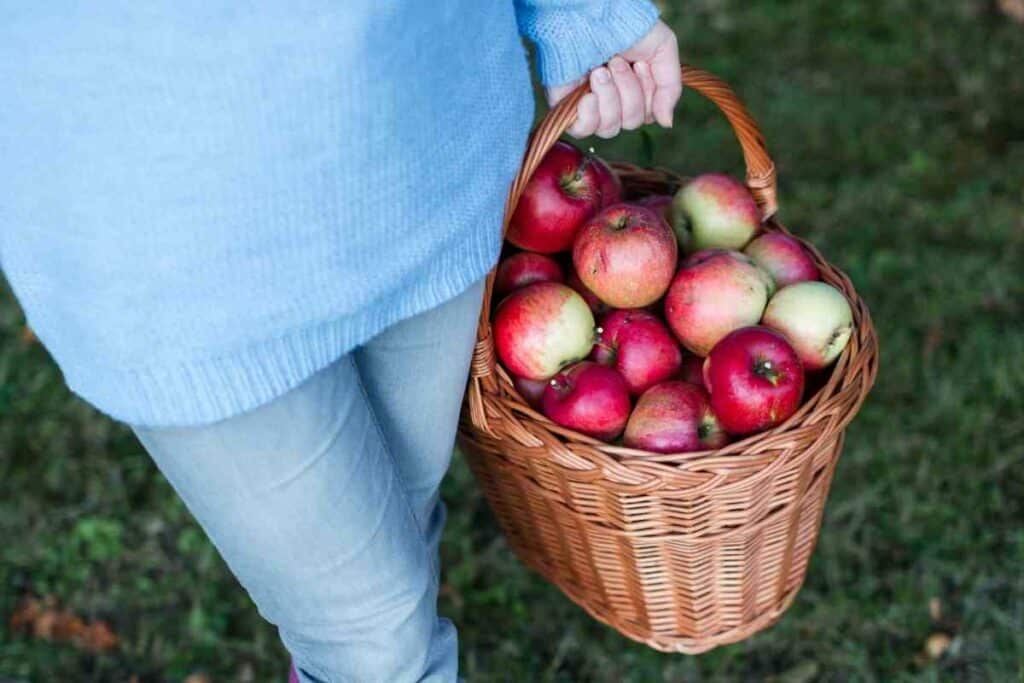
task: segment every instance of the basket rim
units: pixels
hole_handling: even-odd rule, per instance
[[[648,462],[670,462],[699,460],[718,455],[726,455],[734,451],[745,451],[746,447],[775,435],[785,433],[798,424],[825,399],[825,390],[839,383],[837,379],[848,364],[852,356],[851,347],[847,346],[828,370],[830,377],[827,383],[817,388],[813,394],[805,399],[791,416],[775,427],[748,435],[716,449],[667,453],[658,453],[609,443],[560,425],[530,406],[516,388],[507,370],[497,363],[494,371],[501,377],[501,384],[519,400],[513,403],[505,400],[510,409],[524,417],[543,424],[552,432],[626,460],[636,458]],[[776,219],[772,218],[769,222],[776,226],[774,230],[792,236],[807,247],[809,243],[785,229]]]

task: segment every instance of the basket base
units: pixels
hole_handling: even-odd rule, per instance
[[[584,594],[573,586],[558,581],[557,573],[535,556],[521,554],[512,549],[521,562],[553,584],[573,602],[595,619],[633,641],[646,645],[661,652],[694,655],[704,653],[720,646],[737,643],[773,625],[779,620],[792,604],[803,583],[802,579],[786,593],[775,607],[733,629],[720,632],[712,636],[698,639],[686,638],[650,638],[641,631],[631,629],[629,624],[625,624],[587,599]]]
[[[693,594],[704,595],[701,623],[693,623],[694,601],[667,616],[664,575],[637,588],[623,587],[640,571],[633,558],[652,556],[646,546],[659,542],[642,536],[624,536],[603,522],[586,518],[548,491],[537,478],[524,474],[485,440],[462,434],[462,450],[502,528],[511,550],[521,562],[550,582],[594,618],[635,641],[662,652],[694,655],[744,640],[778,621],[794,600],[804,582],[809,560],[817,541],[825,501],[843,444],[843,434],[805,453],[801,474],[791,478],[799,490],[785,506],[763,511],[761,517],[747,524],[743,566],[757,568],[748,574],[754,580],[732,585],[716,580],[735,571],[737,560],[719,556],[712,562],[713,576],[704,565],[698,588],[681,584]],[[714,547],[690,549],[690,554],[715,553]],[[715,594],[715,607],[709,610],[708,591]],[[606,542],[615,537],[627,540],[624,544]],[[656,502],[672,499],[664,494]],[[742,613],[734,608],[742,600]]]

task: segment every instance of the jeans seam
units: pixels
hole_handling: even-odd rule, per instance
[[[423,547],[426,552],[431,568],[431,583],[434,588],[439,588],[439,567],[435,563],[435,559],[430,551],[430,547],[425,531],[417,518],[402,480],[399,466],[381,426],[375,409],[370,399],[361,374],[353,356],[349,354],[347,358],[353,365],[355,372],[357,386],[370,414],[374,428],[383,446],[386,456],[391,464],[394,476],[397,480],[398,490],[397,495],[399,495],[407,512],[411,518]]]

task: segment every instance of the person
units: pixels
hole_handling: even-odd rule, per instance
[[[133,430],[267,620],[276,625],[301,681],[454,681],[457,676],[457,638],[453,624],[437,615],[438,545],[446,513],[437,488],[449,464],[485,278],[500,250],[503,201],[523,155],[534,108],[524,37],[534,44],[538,73],[553,103],[587,78],[593,91],[581,100],[571,135],[609,137],[652,121],[669,127],[681,86],[676,38],[647,0],[394,0],[390,2],[302,0],[264,3],[108,0],[100,3],[0,3],[0,264],[30,324],[76,394]]]

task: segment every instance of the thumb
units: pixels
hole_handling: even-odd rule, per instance
[[[655,89],[652,99],[652,113],[660,125],[667,127],[671,127],[675,107],[682,91],[681,74],[679,54],[674,34],[669,41],[659,47],[650,62],[651,73],[655,84]]]
[[[579,86],[583,81],[583,77],[570,82],[546,88],[546,96],[549,106],[554,106],[565,97]]]

